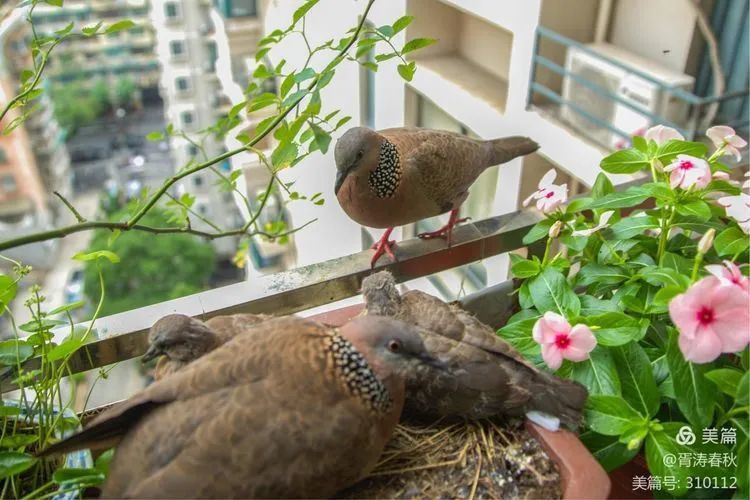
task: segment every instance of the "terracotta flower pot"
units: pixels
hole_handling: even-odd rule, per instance
[[[557,465],[559,469],[562,483],[563,499],[579,499],[602,500],[608,498],[610,490],[610,480],[606,472],[574,433],[565,430],[550,432],[527,421],[526,428],[540,443],[549,456]],[[358,304],[314,315],[309,318],[334,326],[342,325],[358,315],[362,310],[364,304]],[[483,293],[480,303],[486,303],[487,293]],[[510,285],[502,284],[500,289],[506,289]],[[474,298],[469,298],[463,303],[472,302]],[[486,315],[478,314],[481,319]]]

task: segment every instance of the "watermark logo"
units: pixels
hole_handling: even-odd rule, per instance
[[[693,445],[696,441],[696,435],[689,426],[682,426],[679,430],[675,438],[677,442],[682,445]]]

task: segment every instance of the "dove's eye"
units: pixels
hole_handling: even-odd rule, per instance
[[[357,161],[361,159],[362,158],[364,154],[364,150],[360,150],[357,152],[356,159]]]
[[[392,352],[395,353],[399,352],[401,349],[401,344],[399,341],[395,340],[390,340],[387,345],[387,349]]]

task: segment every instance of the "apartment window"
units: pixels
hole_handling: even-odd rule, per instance
[[[191,86],[189,77],[177,77],[175,80],[175,87],[179,93],[185,93],[189,91]]]
[[[198,148],[194,145],[192,144],[188,144],[187,149],[187,153],[190,158],[193,159],[198,156],[199,152]]]
[[[219,0],[216,2],[219,10],[223,16],[228,18],[237,17],[242,17],[257,16],[257,0]]]
[[[218,50],[217,45],[214,41],[210,41],[206,43],[206,48],[208,55],[206,61],[206,71],[214,72],[216,68],[216,62],[218,58]]]
[[[184,41],[180,40],[174,40],[170,42],[170,52],[173,58],[179,57],[184,55],[185,49],[185,45]]]
[[[205,204],[201,203],[197,205],[197,210],[199,213],[200,214],[204,216],[207,215],[208,211],[208,207]]]
[[[204,181],[202,176],[200,175],[195,175],[193,178],[193,180],[194,186],[199,187],[203,185]]]
[[[5,192],[12,192],[17,189],[17,185],[16,180],[14,176],[9,174],[7,174],[0,177],[0,188]]]
[[[181,119],[183,126],[188,127],[192,125],[194,121],[194,113],[191,111],[185,111],[181,113]]]
[[[164,4],[164,8],[165,16],[169,19],[177,19],[180,15],[180,11],[178,3],[175,1],[171,1]]]

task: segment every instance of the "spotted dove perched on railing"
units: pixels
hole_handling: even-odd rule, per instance
[[[294,316],[259,321],[248,329],[236,324],[230,329],[236,334],[227,342],[183,366],[125,402],[105,411],[80,433],[46,449],[42,456],[81,448],[104,449],[118,444],[102,494],[106,497],[164,498],[233,497],[328,497],[364,476],[374,467],[401,414],[404,396],[403,374],[425,363],[440,364],[428,355],[415,328],[389,318],[358,318],[337,330]],[[197,323],[174,317],[165,326],[195,327]]]
[[[356,127],[347,131],[337,142],[335,149],[335,159],[337,170],[335,193],[341,206],[350,218],[365,226],[387,229],[380,241],[373,246],[376,251],[372,259],[373,266],[384,252],[396,260],[389,237],[394,227],[415,222],[422,219],[450,212],[449,222],[437,231],[418,235],[424,238],[446,237],[450,246],[453,226],[465,220],[458,218],[459,208],[468,196],[469,188],[486,168],[508,162],[517,157],[532,153],[538,149],[539,145],[527,137],[512,137],[490,140],[477,140],[464,135],[446,131],[416,128],[394,128],[377,131],[362,127]]]

